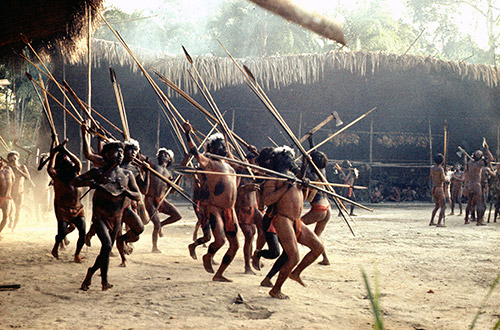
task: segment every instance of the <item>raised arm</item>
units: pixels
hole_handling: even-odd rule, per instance
[[[90,145],[90,136],[88,132],[88,128],[86,124],[82,124],[81,127],[82,132],[83,148],[83,153],[86,159],[90,161],[97,167],[105,166],[106,164],[103,158],[103,157],[98,154],[94,153]]]
[[[55,164],[55,160],[57,153],[55,143],[55,139],[53,139],[51,145],[47,167],[47,171],[49,175],[52,179],[55,179],[57,174],[54,168]]]
[[[203,155],[199,153],[196,146],[191,137],[192,125],[188,122],[183,123],[183,128],[185,133],[186,139],[190,153],[195,157],[202,168],[204,168],[209,164],[210,160],[210,159]]]

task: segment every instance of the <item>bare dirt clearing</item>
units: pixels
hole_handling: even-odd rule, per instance
[[[378,280],[385,327],[389,329],[465,329],[469,327],[482,301],[500,270],[500,223],[492,223],[483,227],[463,224],[463,217],[447,216],[446,228],[428,227],[432,204],[375,204],[373,213],[357,210],[354,227],[356,237],[352,236],[344,223],[334,214],[323,236],[332,266],[311,265],[304,273],[303,278],[309,286],[304,288],[294,281],[286,281],[283,291],[292,298],[286,302],[268,297],[268,289],[258,285],[271,266],[271,261],[264,260],[266,267],[257,275],[245,275],[241,248],[226,274],[234,283],[211,282],[211,275],[205,272],[200,260],[190,259],[187,247],[191,240],[195,217],[191,208],[181,205],[182,221],[164,228],[165,236],[158,241],[162,254],[150,254],[152,224],[148,224],[129,261],[128,268],[118,267],[120,258],[111,258],[109,278],[114,288],[103,293],[100,289],[100,278],[96,275],[90,290],[86,292],[78,290],[87,268],[93,263],[100,247],[99,239],[93,238],[92,247],[82,250],[87,259],[85,264],[74,264],[72,260],[77,233],[70,234],[71,245],[60,253],[61,259],[56,261],[50,254],[56,230],[55,218],[38,224],[32,219],[21,220],[14,234],[6,227],[0,241],[0,284],[21,283],[19,290],[0,292],[0,328],[59,329],[233,329],[237,328],[260,329],[372,329],[373,317],[361,273],[362,268],[367,273],[373,288],[375,276]],[[477,323],[476,329],[491,329],[500,317],[500,288],[496,287]],[[218,262],[222,257],[227,245],[215,256]],[[240,293],[245,303],[234,303]],[[200,246],[197,251],[199,258],[206,250]],[[301,256],[307,251],[301,246]]]

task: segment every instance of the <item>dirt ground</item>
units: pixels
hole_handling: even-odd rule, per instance
[[[194,260],[189,257],[187,246],[191,241],[195,218],[192,208],[186,205],[180,206],[184,219],[165,228],[165,236],[158,241],[162,254],[150,254],[152,224],[148,224],[126,268],[118,267],[120,258],[111,258],[109,278],[114,287],[104,292],[100,290],[100,280],[96,273],[90,291],[85,292],[78,290],[87,269],[94,261],[100,247],[98,239],[94,238],[91,248],[84,247],[83,252],[87,259],[86,264],[74,264],[72,260],[77,233],[69,234],[71,243],[66,251],[60,252],[61,260],[55,260],[50,253],[56,231],[56,220],[52,217],[37,223],[29,210],[25,210],[21,223],[14,233],[5,228],[0,241],[0,284],[21,284],[20,290],[0,291],[0,328],[41,329],[308,329],[373,329],[374,320],[361,271],[366,271],[372,288],[378,282],[384,324],[387,329],[468,329],[500,270],[500,223],[492,223],[483,227],[463,224],[463,217],[448,215],[445,228],[428,227],[432,204],[375,204],[373,213],[358,209],[353,225],[356,236],[352,236],[344,222],[334,214],[323,236],[332,266],[321,266],[314,262],[303,274],[306,288],[289,279],[282,290],[292,298],[283,302],[269,297],[268,288],[260,287],[260,282],[271,266],[271,261],[265,260],[265,268],[256,275],[245,275],[241,249],[225,274],[235,282],[223,283],[211,281],[211,275],[205,272],[200,259]],[[486,303],[476,325],[476,329],[492,329],[500,317],[500,287],[497,287]],[[243,304],[234,303],[239,293],[243,298]],[[227,245],[215,257],[219,262]],[[207,248],[199,247],[197,252],[200,257]],[[307,251],[301,246],[301,256]]]

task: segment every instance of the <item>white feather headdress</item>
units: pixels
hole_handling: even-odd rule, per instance
[[[129,146],[134,148],[140,151],[140,145],[138,141],[134,139],[130,138],[130,139],[124,142],[125,147],[129,147]]]
[[[217,133],[210,135],[207,139],[205,143],[206,146],[208,146],[215,141],[219,139],[222,140],[224,140],[224,137],[222,133]]]
[[[282,153],[287,152],[291,154],[293,159],[294,157],[295,159],[295,150],[288,146],[280,146],[282,147],[277,147],[272,151],[275,153]]]
[[[165,152],[169,155],[171,159],[174,159],[174,153],[171,149],[167,149],[163,147],[161,148],[159,148],[157,152],[156,157],[158,157],[161,152]]]

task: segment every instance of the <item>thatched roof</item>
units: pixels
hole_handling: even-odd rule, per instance
[[[46,55],[57,54],[61,52],[67,57],[77,57],[84,47],[88,28],[88,23],[86,7],[87,0],[1,0],[0,5],[0,58],[4,60],[11,58],[21,61],[21,59],[13,56],[12,49],[20,52],[25,46],[21,38],[21,34],[27,37],[35,49],[41,51]],[[96,7],[101,8],[103,0],[92,0]],[[96,24],[96,15],[93,15],[92,27]]]
[[[262,86],[278,88],[288,86],[295,83],[306,84],[311,84],[325,79],[325,74],[334,71],[347,71],[355,75],[362,76],[373,75],[381,71],[388,71],[397,72],[410,71],[423,72],[431,76],[440,77],[454,77],[461,80],[482,82],[489,87],[498,87],[500,80],[500,74],[494,66],[468,64],[464,62],[446,61],[430,57],[392,54],[376,52],[354,52],[332,51],[327,53],[317,54],[308,54],[239,59],[238,61],[248,66]],[[160,72],[173,81],[188,93],[195,90],[188,73],[190,65],[184,56],[172,56],[137,48],[131,47],[134,54],[146,69]],[[213,91],[227,86],[245,83],[243,76],[229,58],[222,58],[211,56],[194,56],[194,61],[199,71],[206,77],[218,77],[209,81],[205,81]],[[94,40],[94,65],[108,64],[125,66],[130,65],[134,71],[138,70],[131,57],[118,43],[101,40]]]

